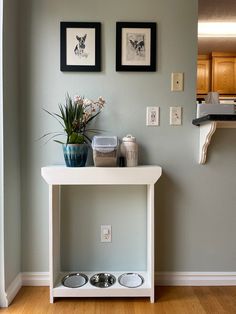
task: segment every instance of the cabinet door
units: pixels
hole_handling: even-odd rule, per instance
[[[212,90],[217,92],[221,94],[235,94],[236,92],[236,61],[235,63],[236,58],[232,57],[216,57],[214,58],[213,59],[213,65],[212,72],[213,76],[212,83]]]
[[[206,94],[209,92],[210,86],[210,61],[208,60],[198,60],[197,67],[197,94]]]

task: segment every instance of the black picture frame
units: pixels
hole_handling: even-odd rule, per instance
[[[116,22],[116,71],[156,71],[156,42],[157,24],[154,22]]]
[[[94,72],[101,71],[101,22],[60,22],[60,71],[73,71]]]

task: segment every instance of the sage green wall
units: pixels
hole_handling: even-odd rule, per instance
[[[0,307],[4,306],[6,302],[5,291],[5,270],[4,265],[5,267],[4,256],[4,200],[3,202],[4,197],[4,193],[3,186],[4,188],[3,167],[3,112],[3,92],[2,83],[3,79],[2,66],[2,55],[3,55],[2,51],[3,43],[2,45],[3,33],[3,3],[1,0],[0,5],[0,61],[1,65],[0,66],[1,70],[0,75]]]
[[[21,270],[21,221],[20,198],[20,130],[19,107],[18,80],[19,32],[18,33],[19,26],[18,1],[14,0],[8,0],[3,2],[3,60],[4,64],[3,69],[3,129],[4,142],[3,144],[4,154],[4,214],[5,270],[5,285],[6,289]]]
[[[62,270],[73,271],[77,269],[85,271],[100,271],[123,270],[127,271],[136,270],[146,270],[146,212],[146,188],[143,186],[92,186],[75,187],[67,186],[62,188],[62,217],[61,215]],[[112,225],[112,243],[100,243],[100,225]]]
[[[236,201],[235,190],[236,173],[235,160],[235,130],[222,130],[216,132],[209,150],[208,164],[201,166],[197,163],[199,131],[191,122],[195,115],[195,91],[197,48],[197,0],[149,0],[145,2],[138,0],[123,0],[119,1],[103,0],[98,1],[60,0],[23,0],[21,5],[20,82],[22,153],[22,178],[21,182],[22,202],[22,271],[48,271],[48,188],[40,175],[40,167],[52,164],[64,163],[61,148],[55,143],[51,142],[46,145],[36,139],[46,132],[60,129],[56,122],[42,111],[43,107],[56,112],[58,103],[63,101],[66,91],[73,95],[79,93],[91,98],[101,95],[107,99],[107,105],[96,126],[120,137],[130,133],[136,136],[140,146],[140,163],[162,165],[164,174],[156,188],[156,270],[163,271],[235,271],[235,226],[236,218],[235,205]],[[102,73],[62,73],[59,69],[59,55],[60,49],[59,26],[60,21],[100,21],[102,25]],[[158,60],[158,71],[154,73],[115,72],[115,33],[116,21],[153,21],[158,23],[158,38],[157,42]],[[160,127],[145,127],[145,106],[160,105]],[[174,105],[183,106],[183,125],[179,127],[169,127],[169,107]],[[185,76],[184,92],[170,92],[170,72],[184,72]],[[66,189],[63,193],[66,200],[73,194],[70,204],[77,202],[76,193]],[[72,255],[71,262],[65,257],[63,263],[72,267],[77,257]],[[76,238],[76,232],[71,235],[65,233],[65,246],[69,243],[69,237]],[[92,192],[88,188],[83,198],[93,198]],[[139,198],[134,198],[132,212],[139,203]],[[102,208],[103,201],[97,197],[98,207]],[[137,242],[133,241],[134,249],[138,249]],[[86,237],[92,236],[88,227]],[[131,225],[136,219],[129,217]],[[120,205],[116,202],[115,209]],[[72,251],[73,247],[65,248]],[[73,212],[72,206],[69,213]]]

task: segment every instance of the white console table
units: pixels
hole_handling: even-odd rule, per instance
[[[73,168],[62,166],[51,166],[49,167],[42,167],[41,172],[42,176],[49,186],[49,253],[50,293],[50,302],[54,303],[54,297],[150,297],[151,302],[155,302],[154,289],[154,185],[161,176],[162,170],[160,166],[142,166],[126,168],[89,167]],[[80,288],[69,288],[62,285],[61,280],[66,274],[61,268],[60,245],[60,187],[63,185],[147,185],[147,253],[146,251],[147,268],[145,271],[134,271],[140,274],[144,279],[144,283],[140,287],[134,288],[127,288],[119,284],[117,279],[115,284],[108,288],[99,288],[92,286],[89,282]],[[118,279],[119,275],[126,272],[123,268],[118,272],[110,271]],[[84,272],[89,278],[97,272]],[[108,269],[104,272],[110,272]],[[80,272],[79,268],[77,271]]]

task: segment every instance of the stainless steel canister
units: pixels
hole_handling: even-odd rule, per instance
[[[121,155],[125,157],[125,163],[127,167],[134,167],[138,165],[138,145],[136,142],[136,138],[133,136],[129,134],[122,139],[121,148]]]

